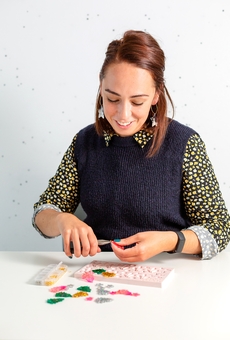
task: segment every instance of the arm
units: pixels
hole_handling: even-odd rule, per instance
[[[74,158],[74,148],[76,141],[77,135],[73,139],[71,144],[65,153],[57,170],[56,173],[49,181],[48,187],[46,189],[40,197],[39,201],[34,204],[35,215],[37,213],[42,205],[52,205],[53,209],[55,209],[60,212],[62,211],[65,212],[74,213],[79,203],[79,199],[78,184],[79,180],[78,175],[77,166],[76,162]],[[57,235],[52,235],[53,237]]]
[[[198,135],[192,135],[187,144],[183,166],[183,195],[186,212],[193,225],[189,229],[194,231],[199,239],[202,247],[202,258],[207,259],[214,256],[225,248],[229,242],[230,238],[230,217],[225,205],[220,189],[219,185],[214,172],[213,167],[208,157],[204,143]]]
[[[63,238],[65,252],[67,256],[71,256],[70,249],[70,241],[73,241],[74,245],[74,253],[76,257],[90,255],[94,255],[101,250],[98,247],[97,240],[91,228],[73,214],[75,211],[79,202],[78,182],[79,182],[77,166],[74,156],[74,148],[77,136],[75,136],[70,146],[64,155],[55,175],[50,179],[48,187],[40,197],[39,201],[34,204],[34,208],[33,225],[40,234],[46,238],[50,238],[55,237],[61,234]]]
[[[144,261],[162,252],[170,252],[175,250],[178,240],[177,234],[172,231],[145,231],[147,232],[142,232],[121,240],[119,243],[111,242],[112,249],[116,255],[121,261],[128,262],[137,262]],[[201,254],[201,248],[199,240],[197,236],[193,231],[189,230],[182,230],[186,240],[182,253],[191,254]],[[135,244],[132,248],[124,248],[125,246]]]
[[[230,218],[224,203],[214,171],[206,152],[204,144],[198,135],[193,135],[189,140],[186,148],[183,165],[183,196],[186,212],[193,225],[189,228],[182,231],[186,240],[182,252],[188,254],[201,255],[203,259],[210,259],[227,246],[230,238]],[[163,251],[171,252],[175,249],[178,239],[176,234],[170,231],[166,232],[151,231],[149,232],[136,234],[119,242],[119,247],[112,243],[112,247],[116,255],[123,261],[143,261]],[[124,249],[125,245],[136,244],[133,248]]]
[[[98,245],[97,239],[91,227],[90,227],[71,213],[59,212],[53,209],[45,209],[38,213],[35,218],[35,223],[39,230],[43,233],[49,237],[53,237],[58,236],[61,234],[63,238],[65,252],[67,256],[72,257],[70,250],[70,241],[72,241],[74,245],[74,254],[76,257],[85,256],[92,256],[101,251]]]

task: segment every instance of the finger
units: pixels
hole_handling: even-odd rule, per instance
[[[63,236],[63,246],[65,254],[69,257],[72,257],[73,252],[71,251],[72,247],[70,239],[70,237],[66,235],[67,236]]]
[[[81,255],[81,245],[79,237],[79,234],[77,229],[73,229],[68,235],[69,243],[69,247],[71,254],[75,256],[76,257],[80,257]]]
[[[81,255],[85,257],[89,255],[92,256],[96,254],[98,250],[98,242],[96,237],[93,231],[89,226],[86,233],[86,229],[84,229],[84,231],[80,236],[82,250],[81,248]]]
[[[137,246],[131,247],[133,248],[122,249],[121,247],[117,247],[115,244],[111,243],[111,246],[116,256],[122,261],[134,262],[138,261],[138,251]]]
[[[98,241],[93,231],[91,229],[88,236],[88,237],[90,245],[90,248],[89,255],[92,256],[96,255],[97,253],[101,251],[101,250],[98,246]]]
[[[140,240],[138,236],[138,234],[134,234],[136,235],[133,235],[129,237],[118,240],[118,239],[113,240],[112,243],[114,243],[120,246],[128,246],[133,244],[137,244],[135,243],[140,242]]]
[[[88,256],[90,251],[90,245],[89,240],[87,236],[87,235],[82,234],[84,235],[81,235],[80,238],[80,254],[84,257]]]

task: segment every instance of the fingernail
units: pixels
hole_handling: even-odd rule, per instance
[[[71,259],[72,259],[72,256],[67,256]]]
[[[115,239],[112,241],[116,242],[120,242],[122,240],[120,239]]]

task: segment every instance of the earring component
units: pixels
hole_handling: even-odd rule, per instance
[[[153,111],[153,107],[151,105],[151,109],[150,109],[153,114],[152,118],[151,116],[150,119],[152,123],[151,122],[152,127],[157,126],[156,115],[157,117],[157,105],[156,108],[156,112]]]
[[[157,126],[156,117],[156,113],[154,116],[150,117],[150,119],[152,123],[151,122],[152,127]]]
[[[98,110],[98,118],[100,118],[104,119],[104,110],[102,105]]]

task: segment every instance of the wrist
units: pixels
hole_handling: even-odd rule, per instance
[[[172,232],[174,233],[174,243],[175,241],[175,235],[177,240],[175,245],[175,242],[174,244],[174,248],[173,248],[169,251],[167,252],[170,253],[182,253],[185,243],[186,239],[185,240],[185,236],[182,231],[176,231]]]
[[[173,231],[169,231],[165,232],[167,233],[167,241],[165,249],[166,252],[174,252],[174,251],[176,248],[178,240],[178,238],[177,234]]]

